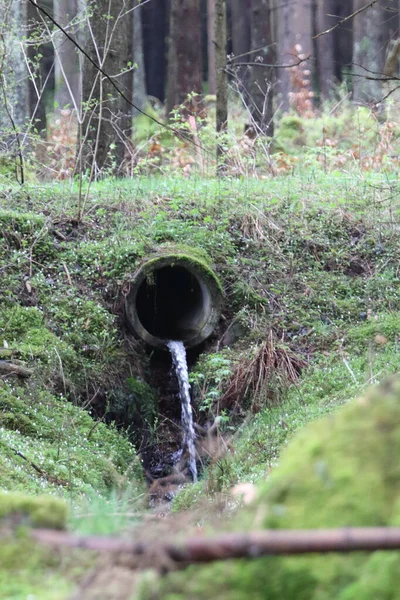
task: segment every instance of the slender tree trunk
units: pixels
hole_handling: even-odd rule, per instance
[[[365,79],[370,76],[378,78],[382,76],[384,61],[384,29],[383,25],[385,16],[383,7],[379,2],[360,13],[354,20],[353,61],[353,98],[356,103],[367,103],[379,101],[382,96],[382,85],[380,81],[376,81]],[[354,11],[366,6],[364,0],[354,0]]]
[[[351,67],[353,52],[353,27],[354,19],[351,19],[340,25],[335,31],[334,40],[334,54],[335,76],[340,82],[351,71]],[[334,13],[336,16],[338,21],[341,21],[353,13],[353,1],[347,0],[336,0]]]
[[[385,58],[383,72],[385,77],[390,79],[382,84],[382,93],[385,100],[385,116],[391,122],[400,123],[400,95],[399,84],[400,36],[399,32],[400,0],[383,0],[383,7],[385,16],[384,25]]]
[[[316,40],[316,53],[318,80],[319,96],[321,102],[327,100],[332,96],[334,88],[335,71],[334,60],[334,44],[335,30],[331,32],[320,36]],[[328,30],[336,24],[335,8],[336,0],[316,0],[316,32],[317,35]]]
[[[17,181],[21,184],[25,183],[24,166],[24,152],[28,138],[24,139],[24,134],[27,130],[29,115],[29,91],[28,72],[25,60],[27,49],[24,39],[28,34],[27,17],[27,0],[13,0],[7,5],[0,22],[0,149],[15,161],[15,174]]]
[[[166,41],[168,36],[169,23],[168,18],[168,7],[169,3],[165,0],[151,0],[150,2],[144,3],[141,9],[142,14],[143,32],[143,41],[147,94],[156,98],[163,102],[165,98],[166,67],[167,63],[166,59],[167,49]]]
[[[292,64],[296,61],[293,55],[293,49],[295,41],[294,24],[291,15],[291,4],[288,2],[280,2],[280,0],[274,0],[276,20],[276,29],[277,33],[276,38],[277,60],[278,65],[287,65]],[[279,92],[279,106],[284,112],[288,111],[290,107],[289,96],[291,90],[290,73],[290,68],[280,67],[277,70],[277,92]]]
[[[80,99],[81,77],[80,72],[79,57],[74,44],[68,40],[62,32],[58,31],[55,36],[55,94],[54,99],[56,108],[62,109],[67,106],[73,108],[74,106],[79,107]],[[78,11],[77,0],[56,0],[54,3],[54,19],[73,36],[76,32],[76,26],[70,24],[76,18]]]
[[[82,98],[85,116],[82,128],[82,161],[84,170],[90,168],[92,173],[96,177],[105,169],[118,174],[122,174],[122,165],[126,151],[130,149],[131,137],[131,106],[115,89],[112,84],[85,58],[83,75]],[[132,14],[126,12],[132,7],[132,3],[122,0],[97,0],[90,18],[91,29],[92,34],[87,33],[86,50],[96,64],[100,62],[103,69],[116,83],[129,99],[132,89],[132,72],[126,69],[131,58]],[[107,14],[110,6],[111,14]],[[121,75],[124,70],[128,71]]]
[[[47,92],[53,80],[50,73],[46,71],[46,63],[45,56],[51,54],[53,57],[53,48],[52,44],[43,45],[39,43],[36,45],[30,44],[27,49],[27,53],[34,73],[34,78],[29,78],[29,115],[34,124],[34,131],[38,133],[42,138],[46,138],[47,120],[45,98],[45,83]],[[40,39],[41,20],[37,9],[29,2],[27,8],[28,16],[29,38]],[[38,56],[42,57],[38,61]]]
[[[279,0],[274,0],[274,4],[276,16],[276,23],[277,35],[276,39],[277,53],[277,63],[280,65],[292,65],[297,63],[300,55],[304,56],[308,56],[312,55],[313,48],[312,39],[312,24],[313,20],[312,15],[312,0],[293,0],[290,2],[282,2]],[[279,104],[280,108],[286,111],[290,109],[290,94],[297,91],[295,81],[294,72],[292,67],[284,67],[278,69],[278,75],[277,88],[280,93]],[[304,61],[301,68],[303,72],[311,69],[310,61]],[[309,83],[303,86],[311,91],[311,77],[309,77]]]
[[[23,129],[29,117],[29,89],[28,72],[24,55],[27,49],[22,40],[28,35],[27,14],[27,0],[11,0],[10,4],[4,7],[0,29],[1,36],[0,41],[0,81],[1,85],[0,94],[0,131],[7,132],[6,137],[11,133],[11,140],[14,136],[13,128]]]
[[[208,74],[209,94],[214,95],[216,94],[216,73],[215,50],[215,38],[214,34],[215,16],[215,8],[216,0],[207,0],[207,28],[208,36],[207,40],[208,42]]]
[[[249,62],[250,58],[251,40],[251,27],[250,22],[251,4],[251,0],[231,0],[232,28],[232,51],[234,56],[233,65],[235,76],[234,82],[244,94],[247,88],[249,76],[249,68],[244,65],[237,64]]]
[[[273,99],[275,80],[275,55],[274,46],[272,42],[271,9],[270,0],[251,0],[251,29],[252,37],[251,44],[252,52],[250,56],[250,62],[253,63],[250,70],[249,99],[248,99],[250,112],[259,132],[273,137]],[[258,62],[259,66],[254,65]]]
[[[135,68],[133,74],[133,101],[136,106],[143,110],[146,105],[146,88],[145,69],[143,49],[142,15],[142,8],[138,0],[134,0],[135,9],[133,12],[133,60],[135,64]]]
[[[201,21],[200,0],[171,0],[168,67],[167,111],[169,115],[173,109],[187,102],[188,93],[194,92],[198,94],[202,94],[202,66]]]
[[[383,25],[385,46],[387,47],[388,43],[394,40],[399,37],[399,19],[400,15],[399,4],[399,0],[381,0],[384,16],[384,20]]]
[[[251,47],[251,36],[250,15],[251,7],[250,0],[231,0],[232,22],[232,48],[234,56],[239,58],[234,59],[234,64],[248,62],[250,58],[249,52]],[[242,88],[246,86],[246,74],[248,71],[245,66],[239,66],[236,71],[236,75]]]
[[[215,0],[215,25],[213,39],[215,51],[216,89],[216,123],[217,135],[220,136],[227,131],[228,123],[228,86],[226,68],[227,21],[226,12],[226,0]],[[223,175],[225,171],[223,141],[224,140],[218,139],[217,144],[217,174]]]

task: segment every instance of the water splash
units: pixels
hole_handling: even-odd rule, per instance
[[[184,431],[183,443],[183,447],[187,447],[189,455],[189,466],[192,476],[193,482],[197,481],[196,451],[195,446],[195,434],[193,420],[193,415],[190,396],[190,389],[188,369],[186,357],[186,350],[182,341],[168,341],[167,345],[171,353],[173,362],[179,385],[180,396],[182,407],[182,423]]]

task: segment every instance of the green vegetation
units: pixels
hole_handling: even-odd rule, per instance
[[[400,382],[396,380],[387,383],[350,403],[333,414],[310,423],[297,434],[283,454],[278,467],[259,488],[257,499],[224,527],[235,530],[266,528],[282,529],[398,525],[399,521],[398,491],[400,484],[400,470],[397,457],[400,441]],[[172,574],[160,581],[145,585],[140,598],[177,600],[189,597],[194,600],[222,597],[227,600],[247,598],[264,599],[268,589],[268,598],[289,600],[296,598],[327,600],[334,597],[343,600],[354,600],[358,598],[398,598],[396,582],[399,570],[399,553],[371,553],[358,553],[350,556],[333,554],[302,557],[267,558],[216,563],[208,567],[192,567],[185,573]]]
[[[103,180],[92,185],[83,222],[76,222],[78,187],[70,183],[0,187],[0,359],[31,370],[30,378],[0,375],[0,485],[5,490],[65,497],[71,505],[68,526],[83,533],[118,533],[140,524],[145,499],[142,467],[134,447],[156,448],[177,433],[162,411],[146,350],[125,331],[124,302],[135,273],[147,258],[164,249],[177,248],[202,260],[208,255],[224,291],[223,317],[216,334],[192,368],[191,376],[196,419],[201,425],[220,416],[220,429],[229,449],[204,465],[200,482],[186,488],[174,499],[174,512],[210,505],[239,482],[266,482],[265,497],[288,460],[285,448],[314,421],[322,417],[331,423],[340,407],[399,369],[398,343],[400,334],[398,182],[394,174],[356,171],[347,174],[326,170],[311,152],[287,174],[265,180],[164,177],[140,177],[130,180]],[[193,570],[191,598],[204,598],[211,577],[222,598],[227,569],[243,597],[256,597],[267,583],[272,598],[313,597],[315,584],[322,588],[318,600],[328,599],[331,586],[342,600],[371,595],[365,559],[359,560],[361,579],[355,582],[353,561],[345,569],[343,586],[336,581],[336,558],[319,577],[308,559],[273,560],[267,576],[264,562]],[[61,564],[39,560],[36,580],[28,570],[5,596],[21,600],[30,593],[45,598],[39,587],[59,572],[60,599],[80,576],[73,558],[65,573]],[[381,564],[379,587],[391,581],[396,562],[390,555],[373,555],[367,560]],[[240,397],[226,395],[233,382],[241,380],[243,367],[258,366]],[[181,575],[160,584],[162,597],[181,598]],[[292,377],[279,367],[286,358],[295,371]],[[307,464],[308,445],[296,455]],[[244,514],[233,520],[240,529],[247,521]],[[371,501],[374,517],[382,509]],[[350,407],[349,428],[355,427]]]

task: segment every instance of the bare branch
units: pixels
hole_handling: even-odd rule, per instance
[[[337,28],[344,23],[352,19],[359,14],[371,7],[379,1],[377,0],[372,0],[370,3],[362,7],[350,15],[347,16],[341,20],[332,27],[325,31],[321,32],[314,36],[313,35],[313,39],[316,39],[331,32]]]
[[[310,59],[313,55],[309,55],[301,59],[299,58],[296,63],[286,64],[271,64],[260,62],[240,62],[234,63],[233,68],[241,66],[252,66],[270,68],[292,68],[297,66]]]
[[[267,555],[292,555],[313,553],[350,552],[400,549],[400,528],[378,527],[364,528],[353,528],[310,530],[266,530],[244,533],[226,533],[208,537],[195,536],[176,543],[157,543],[157,555],[166,559],[163,564],[170,562],[172,568],[184,569],[190,564],[201,563],[208,563],[219,560],[228,560],[236,558],[256,558]],[[65,547],[80,548],[111,553],[128,553],[135,559],[134,568],[154,568],[155,545],[140,543],[135,543],[129,540],[108,537],[80,536],[72,533],[38,529],[31,531],[31,537],[38,542],[55,547]]]

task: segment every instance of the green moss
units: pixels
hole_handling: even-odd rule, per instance
[[[166,258],[169,266],[174,266],[174,260],[179,261],[180,265],[194,268],[215,284],[220,294],[222,294],[223,290],[221,282],[210,265],[210,260],[204,252],[200,249],[192,249],[186,246],[166,246],[160,250],[155,257],[145,261],[142,267],[144,274],[152,273],[158,264],[164,264]]]
[[[294,115],[288,115],[281,119],[278,131],[276,133],[276,138],[279,144],[285,147],[288,142],[293,143],[297,145],[305,145],[304,124],[302,119]]]
[[[63,600],[72,589],[63,572],[62,566],[72,562],[67,556],[68,552],[64,552],[63,556],[52,549],[35,543],[29,536],[29,527],[64,529],[66,525],[67,509],[65,502],[50,496],[41,496],[33,497],[21,494],[0,492],[0,522],[2,526],[2,534],[0,542],[0,594],[1,598],[12,600],[23,600],[29,597],[39,597],[44,600]]]
[[[6,493],[2,492],[0,495],[0,519],[20,515],[23,523],[37,527],[60,529],[65,528],[67,515],[67,508],[65,503],[58,499],[48,496],[41,496],[33,497],[15,493]]]
[[[66,574],[63,570],[63,564],[60,554],[36,544],[23,535],[16,539],[12,537],[3,537],[0,543],[0,597],[5,600],[25,600],[32,597],[44,600],[65,600],[73,591],[73,584],[67,580]]]
[[[311,423],[298,434],[282,457],[280,466],[260,492],[260,501],[271,507],[265,519],[265,526],[288,528],[303,527],[323,527],[385,525],[390,524],[396,516],[396,506],[394,502],[400,489],[400,469],[397,464],[394,450],[400,443],[400,387],[398,383],[388,384],[353,402],[327,418]]]
[[[32,421],[29,417],[23,414],[17,415],[11,412],[0,412],[0,426],[10,430],[18,431],[24,435],[33,436],[38,434],[38,430]]]
[[[400,447],[400,381],[392,380],[347,405],[332,415],[311,423],[299,432],[283,454],[279,466],[259,489],[258,497],[252,507],[243,510],[229,527],[240,530],[263,527],[285,529],[398,525],[400,521],[400,467],[397,457]],[[205,568],[192,568],[189,576],[173,575],[142,594],[141,598],[193,598],[198,600],[213,597],[235,600],[248,597],[263,600],[267,589],[269,599],[294,600],[300,598],[315,600],[370,598],[397,598],[397,579],[400,565],[398,553],[359,554],[349,556],[340,555],[278,558],[230,562]],[[371,582],[372,572],[380,575]]]
[[[49,234],[49,229],[44,216],[31,213],[19,213],[15,211],[4,210],[0,210],[0,240],[2,240],[2,247],[0,250],[0,258],[4,251],[12,249],[20,253],[20,261],[26,261],[30,259],[26,253],[31,254],[31,258],[37,259],[46,257],[47,258],[54,256],[55,252],[54,244]]]
[[[364,324],[350,330],[347,337],[347,343],[350,344],[365,345],[370,344],[375,341],[376,336],[382,336],[387,339],[377,338],[377,343],[395,342],[398,338],[400,334],[400,312],[394,312],[392,313],[384,314],[373,316]]]
[[[0,484],[3,489],[14,490],[27,490],[31,493],[39,493],[45,489],[68,493],[68,488],[60,487],[57,481],[67,482],[70,486],[69,492],[76,496],[94,490],[101,495],[107,495],[113,488],[136,487],[139,494],[143,489],[143,477],[141,465],[129,440],[113,427],[94,421],[86,411],[48,392],[41,391],[34,387],[12,387],[6,384],[0,388],[0,427],[1,433]],[[41,476],[32,466],[32,461],[46,474]],[[15,450],[21,452],[27,460],[16,454]]]

